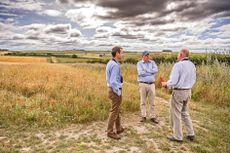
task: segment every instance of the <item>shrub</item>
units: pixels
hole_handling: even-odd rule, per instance
[[[73,53],[72,58],[78,58],[78,57],[75,53],[74,55]]]

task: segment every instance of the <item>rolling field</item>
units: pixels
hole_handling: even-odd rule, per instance
[[[47,63],[47,58],[37,57],[26,57],[10,56],[0,56],[0,62],[4,62],[17,63]]]
[[[105,64],[89,64],[85,63],[71,64],[37,64],[13,65],[1,64],[0,69],[0,128],[0,152],[64,152],[69,149],[72,152],[93,152],[109,150],[128,152],[136,152],[164,152],[174,152],[178,149],[182,152],[228,152],[230,123],[229,116],[229,105],[230,101],[229,92],[229,75],[230,70],[228,65],[218,62],[211,65],[202,65],[197,67],[197,82],[193,90],[193,100],[191,103],[191,113],[197,135],[197,140],[193,143],[185,142],[183,146],[177,145],[173,148],[171,146],[176,144],[167,141],[166,135],[170,133],[168,105],[168,101],[170,97],[169,91],[160,87],[159,80],[159,76],[162,75],[167,79],[171,70],[172,64],[163,63],[158,65],[159,71],[156,77],[157,96],[163,98],[157,98],[156,103],[156,110],[161,121],[160,126],[153,126],[150,124],[142,125],[138,124],[139,115],[139,98],[136,65],[132,64],[121,64],[121,72],[124,78],[123,92],[122,113],[125,117],[124,125],[128,128],[123,136],[124,138],[117,144],[115,148],[110,148],[115,142],[106,138],[105,131],[110,103],[107,97],[107,89],[105,81]],[[55,134],[51,131],[59,131],[60,137]],[[86,135],[84,133],[88,131],[94,131]],[[91,144],[96,143],[93,150]],[[70,134],[75,137],[70,139]],[[65,129],[68,133],[62,133]],[[44,141],[51,143],[46,145]],[[148,143],[149,139],[153,143]],[[84,128],[79,129],[79,126]]]

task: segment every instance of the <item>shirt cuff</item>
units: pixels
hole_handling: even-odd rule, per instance
[[[121,90],[119,89],[113,89],[113,92],[117,94],[119,96],[121,96]]]
[[[167,83],[167,88],[171,89],[172,88],[171,81],[172,80],[168,80]]]

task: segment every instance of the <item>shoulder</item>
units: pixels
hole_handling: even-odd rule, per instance
[[[143,63],[141,59],[137,64],[138,65],[142,64]]]
[[[154,60],[149,60],[150,62],[156,64]]]
[[[189,59],[189,63],[195,67],[195,64],[190,60]]]
[[[184,63],[190,66],[188,67],[195,67],[194,63],[192,61],[188,60],[183,62],[186,62]]]
[[[107,66],[107,68],[111,68],[115,66],[116,65],[118,65],[112,60],[110,60],[107,64],[106,68]]]
[[[178,62],[176,62],[173,67],[175,69],[177,69],[181,67],[183,63],[180,61]]]
[[[189,61],[190,64],[193,70],[196,70],[196,68],[195,64],[191,61]]]
[[[106,64],[109,65],[117,65],[117,63],[115,61],[111,60]]]

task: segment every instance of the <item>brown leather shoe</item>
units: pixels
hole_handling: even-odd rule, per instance
[[[118,140],[122,138],[118,135],[119,134],[114,133],[107,133],[107,136],[113,139],[114,139]]]
[[[194,135],[188,135],[186,138],[187,140],[194,141],[195,137]]]
[[[181,143],[184,141],[182,140],[175,139],[173,136],[168,136],[167,138],[168,140],[176,142]]]
[[[146,122],[146,117],[142,117],[140,121],[141,122]]]
[[[124,132],[125,130],[125,128],[121,128],[121,129],[117,131],[117,134],[120,134]]]
[[[154,123],[158,124],[159,122],[157,118],[151,118],[150,120]]]

